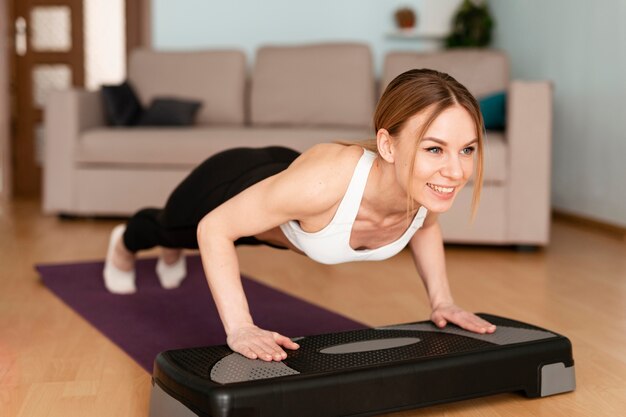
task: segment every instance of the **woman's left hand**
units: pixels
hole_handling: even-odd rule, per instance
[[[482,334],[495,332],[496,326],[474,314],[466,311],[452,303],[435,306],[431,315],[431,319],[439,328],[443,328],[449,322],[457,325],[466,330]]]

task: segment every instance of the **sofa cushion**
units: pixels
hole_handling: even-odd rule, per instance
[[[478,99],[484,122],[485,129],[490,130],[505,130],[506,124],[506,92],[499,92],[487,96],[479,97]]]
[[[414,52],[391,52],[387,54],[384,61],[381,88],[381,95],[385,87],[398,75],[410,69],[419,68],[429,68],[447,73],[466,86],[474,96],[479,97],[506,90],[510,81],[508,59],[505,53],[497,50],[464,48],[435,52],[420,53]]]
[[[155,98],[150,105],[141,116],[137,125],[146,126],[186,126],[193,125],[195,120],[196,114],[203,104],[199,101],[170,98]]]
[[[277,128],[212,127],[146,128],[95,129],[84,132],[77,144],[75,160],[80,164],[95,164],[139,166],[161,166],[166,169],[170,166],[195,166],[214,153],[233,147],[262,147],[274,145],[289,147],[299,151],[303,151],[318,143],[340,140],[358,140],[370,138],[372,134],[368,129],[342,128],[295,128],[291,129]]]
[[[115,126],[130,126],[135,124],[143,112],[143,108],[134,90],[128,81],[125,81],[118,85],[103,85],[101,89],[101,93],[104,109],[108,124]]]
[[[362,127],[366,128],[370,126],[374,108],[375,94],[372,58],[368,46],[361,44],[319,44],[319,45],[263,47],[258,49],[253,74],[251,92],[251,124],[256,125],[338,126]]]
[[[128,75],[143,105],[147,106],[155,97],[172,96],[198,100],[203,103],[197,118],[197,124],[244,124],[244,96],[246,77],[246,64],[243,52],[232,50],[220,50],[185,52],[162,52],[143,50],[134,50],[130,56]]]

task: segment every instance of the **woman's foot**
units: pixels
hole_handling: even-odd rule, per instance
[[[179,287],[181,283],[187,275],[186,266],[186,261],[184,256],[182,250],[178,249],[162,248],[162,251],[157,263],[156,270],[158,277],[162,287],[167,289],[171,289]]]
[[[136,292],[134,263],[135,259],[134,254],[126,249],[122,239],[125,229],[125,225],[118,225],[113,230],[111,234],[103,273],[105,286],[110,292],[118,294],[128,294]]]

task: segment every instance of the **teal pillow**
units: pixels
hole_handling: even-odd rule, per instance
[[[506,92],[499,92],[480,98],[479,101],[480,109],[483,116],[486,131],[487,130],[504,130],[506,122]]]

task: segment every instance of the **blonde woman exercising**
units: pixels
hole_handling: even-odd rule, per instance
[[[181,248],[199,248],[205,273],[231,349],[249,358],[280,361],[286,357],[285,349],[297,349],[298,345],[287,337],[255,325],[242,287],[235,245],[241,244],[264,244],[298,252],[320,263],[333,264],[344,262],[384,260],[396,254],[408,245],[428,294],[432,310],[431,319],[438,327],[453,323],[467,330],[479,333],[493,333],[495,326],[456,305],[451,294],[445,269],[444,248],[437,216],[451,208],[457,194],[475,172],[473,205],[475,209],[480,194],[482,175],[483,123],[477,101],[467,89],[447,74],[424,69],[406,71],[391,82],[379,100],[374,117],[376,139],[362,144],[319,144],[301,154],[287,148],[275,147],[258,149],[238,148],[215,155],[199,166],[173,193],[163,209],[144,209],[131,218],[125,227],[118,227],[113,233],[104,273],[106,285],[112,292],[134,292],[134,259],[137,251],[157,246],[166,248],[157,268],[162,284],[167,287],[177,286],[186,274]]]

